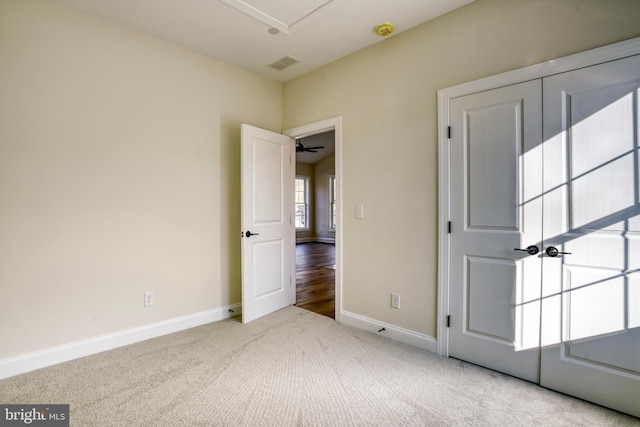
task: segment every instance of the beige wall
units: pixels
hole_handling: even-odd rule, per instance
[[[349,56],[285,84],[284,91],[284,128],[288,129],[335,116],[343,117],[343,305],[345,310],[431,336],[436,335],[437,259],[437,114],[436,93],[439,89],[634,37],[640,36],[640,2],[633,0],[478,0],[472,4]],[[401,310],[390,309],[390,292],[401,293]],[[354,220],[355,205],[364,205],[364,220]]]
[[[318,162],[314,165],[315,197],[315,220],[314,224],[315,236],[322,239],[335,239],[335,232],[328,231],[329,223],[329,184],[328,179],[329,175],[335,175],[335,154],[331,154]]]
[[[278,132],[282,130],[282,85],[163,42],[134,33],[47,0],[0,0],[0,343],[0,359],[83,339],[240,302],[240,175],[239,126],[242,121]],[[143,292],[155,290],[155,306],[143,309]]]

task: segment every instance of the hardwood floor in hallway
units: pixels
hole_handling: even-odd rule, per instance
[[[335,245],[326,243],[310,242],[296,244],[296,290],[297,306],[335,319]]]

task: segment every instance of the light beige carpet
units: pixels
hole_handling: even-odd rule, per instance
[[[530,383],[452,359],[448,359],[357,329],[336,323],[332,319],[294,307],[289,307],[246,325],[231,319],[151,340],[0,381],[0,403],[70,403],[72,426],[457,426],[468,425],[491,426],[640,426],[640,420],[545,389]]]

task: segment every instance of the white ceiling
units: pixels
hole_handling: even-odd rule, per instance
[[[303,138],[299,140],[305,147],[323,147],[325,148],[317,149],[315,153],[311,152],[296,152],[296,162],[314,164],[326,157],[335,152],[335,131],[330,131],[325,133],[317,134]]]
[[[388,38],[473,1],[469,0],[56,0],[69,6],[202,53],[218,60],[265,76],[276,81],[285,82],[326,64],[384,39],[373,32],[376,26],[384,22],[391,22],[396,30]],[[268,66],[287,55],[301,61],[281,71]],[[279,33],[272,35],[267,31],[271,28],[279,29]]]

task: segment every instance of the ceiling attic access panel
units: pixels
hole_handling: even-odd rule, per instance
[[[317,11],[335,0],[308,0],[292,2],[288,0],[221,0],[225,3],[261,22],[286,34],[291,34],[294,25],[299,24],[311,16]]]

